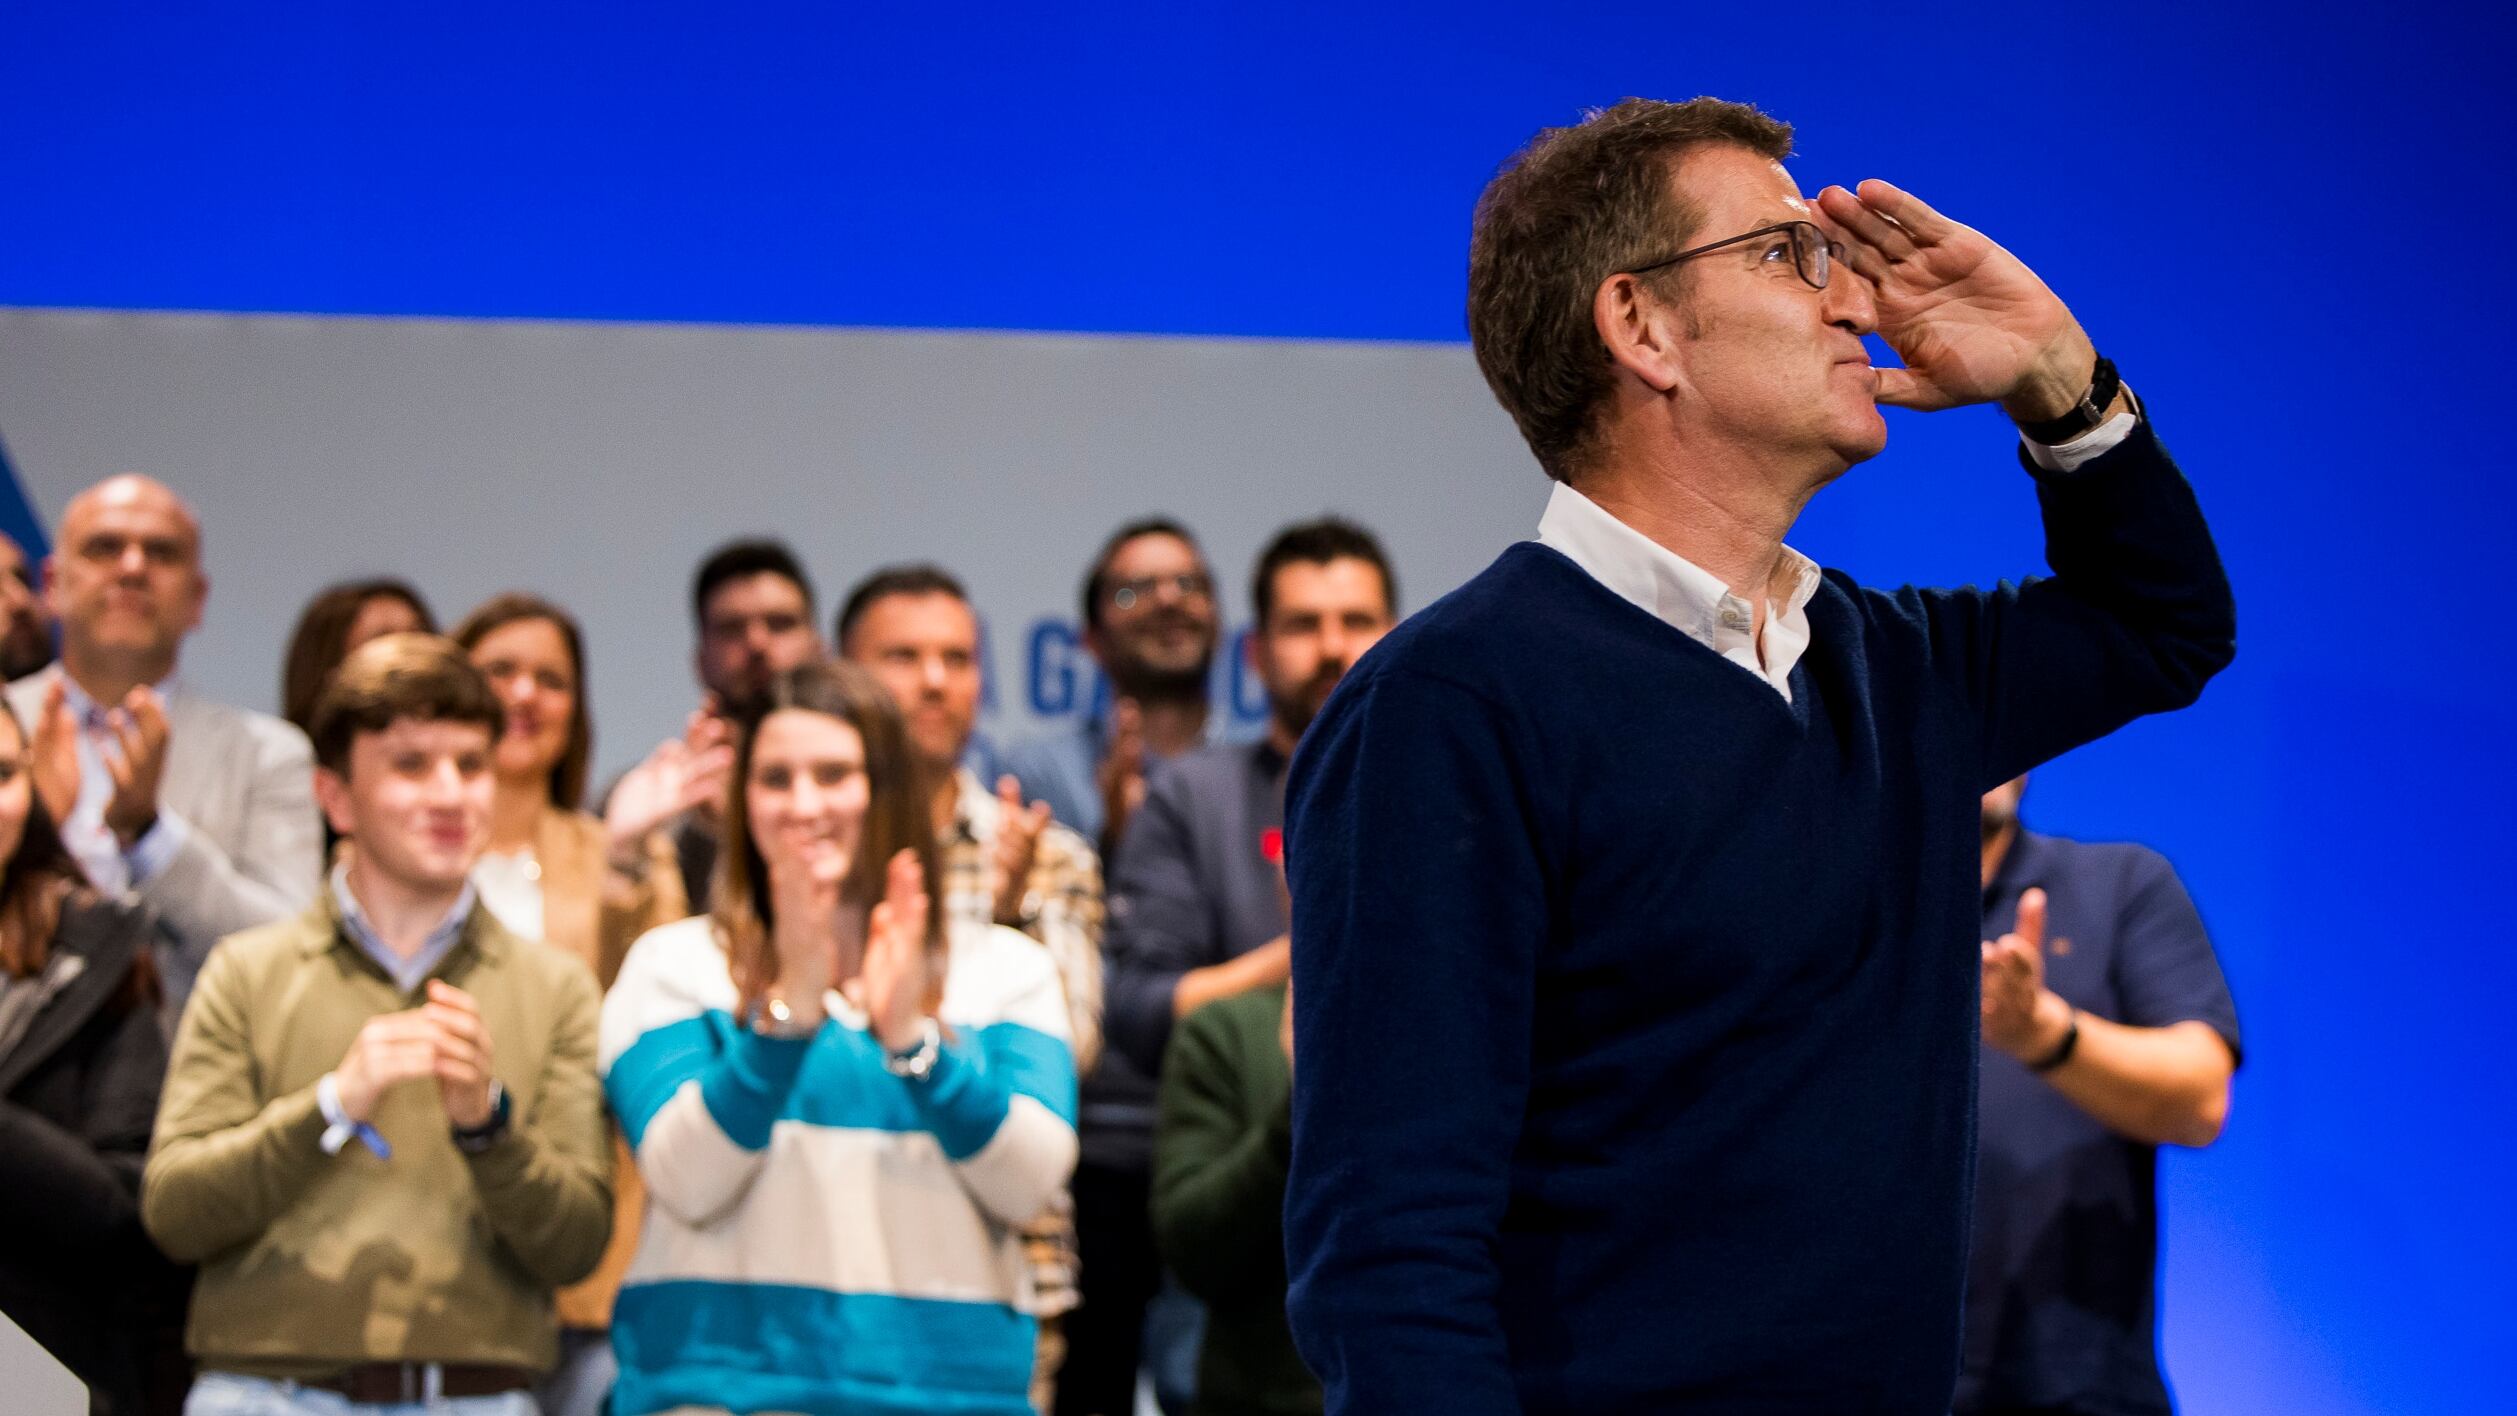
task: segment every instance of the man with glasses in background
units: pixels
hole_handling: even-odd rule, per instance
[[[1210,682],[1221,629],[1211,570],[1190,530],[1168,517],[1148,517],[1118,528],[1096,555],[1082,585],[1083,640],[1109,684],[1109,707],[1070,728],[1020,744],[1005,754],[1002,767],[1019,781],[1022,799],[1047,801],[1056,820],[1099,846],[1106,876],[1119,856],[1131,815],[1143,801],[1148,768],[1221,737],[1225,717],[1210,700]],[[1163,1289],[1147,1213],[1156,1092],[1149,1072],[1108,1051],[1082,1080],[1079,1116],[1080,1159],[1073,1187],[1079,1235],[1081,1304],[1068,1322],[1069,1345],[1056,1408],[1064,1416],[1131,1413],[1140,1360],[1153,1367],[1167,1407],[1183,1404],[1194,1371],[1197,1309],[1181,1292]]]
[[[2235,652],[2232,597],[2192,493],[2135,402],[2063,303],[2009,252],[1885,182],[1804,198],[1784,167],[1791,129],[1742,104],[1629,101],[1538,137],[1497,175],[1477,205],[1470,257],[1470,335],[1483,373],[1555,486],[1537,535],[1391,633],[1347,677],[1308,734],[1288,782],[1296,1066],[1286,1224],[1291,1327],[1335,1414],[1698,1411],[1946,1413],[1956,1381],[1971,1179],[1979,983],[1978,793],[2138,715],[2188,704]],[[1878,403],[1927,410],[1991,402],[2012,418],[2042,506],[2053,576],[1987,590],[1874,592],[1783,544],[1810,497],[1886,444]],[[1877,332],[1904,367],[1872,368],[1862,338]]]

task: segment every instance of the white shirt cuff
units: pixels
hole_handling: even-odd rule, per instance
[[[2045,470],[2058,473],[2071,473],[2122,444],[2138,423],[2138,412],[2128,410],[2105,420],[2089,431],[2064,443],[2048,446],[2023,437],[2021,441],[2032,461]]]
[[[188,828],[179,816],[170,811],[161,810],[148,832],[123,851],[124,857],[131,884],[136,887],[156,876],[174,859],[188,839]]]
[[[356,1135],[356,1124],[348,1115],[340,1102],[335,1074],[327,1073],[316,1084],[316,1100],[327,1127],[321,1138],[321,1147],[327,1155],[337,1155]]]

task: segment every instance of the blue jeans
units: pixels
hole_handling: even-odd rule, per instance
[[[531,1392],[517,1391],[494,1395],[387,1404],[353,1404],[343,1395],[288,1382],[213,1371],[198,1376],[187,1397],[183,1416],[539,1416]]]

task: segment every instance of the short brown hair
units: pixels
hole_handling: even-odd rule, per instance
[[[938,985],[943,976],[945,893],[931,811],[933,784],[910,747],[896,700],[868,670],[843,660],[806,663],[774,676],[763,699],[742,721],[722,824],[723,836],[712,893],[712,918],[744,1008],[757,1004],[776,977],[773,895],[766,862],[751,835],[748,818],[748,782],[760,726],[771,714],[791,710],[824,714],[854,726],[863,741],[870,799],[854,859],[841,889],[842,906],[864,921],[886,888],[889,861],[902,849],[913,850],[923,869],[929,901],[928,946],[938,965],[931,978]]]
[[[574,617],[552,601],[524,592],[506,592],[493,597],[474,609],[451,631],[451,638],[469,654],[493,631],[515,623],[536,620],[548,622],[558,631],[566,648],[575,682],[566,744],[547,781],[548,801],[563,810],[579,810],[586,790],[592,742],[588,678],[582,629]]]
[[[337,774],[346,775],[353,741],[360,734],[382,732],[401,719],[474,723],[487,727],[494,742],[504,728],[504,713],[488,683],[463,650],[450,640],[433,634],[399,633],[376,638],[354,651],[342,662],[316,704],[311,735],[316,763]]]
[[[1587,453],[1597,406],[1610,386],[1610,361],[1594,323],[1595,293],[1611,274],[1678,250],[1702,220],[1670,191],[1677,160],[1687,149],[1706,144],[1731,144],[1779,161],[1791,153],[1792,129],[1750,106],[1701,96],[1682,103],[1629,98],[1570,127],[1546,129],[1504,165],[1477,202],[1472,235],[1467,314],[1472,344],[1481,372],[1544,469],[1556,480],[1569,480]]]

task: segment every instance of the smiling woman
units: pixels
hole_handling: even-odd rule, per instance
[[[916,758],[891,695],[862,667],[812,664],[776,676],[739,742],[712,915],[659,928],[635,945],[605,1006],[600,1049],[607,1091],[654,1204],[617,1307],[615,1410],[627,1414],[679,1409],[1028,1413],[1036,1334],[1021,1233],[1058,1195],[1075,1160],[1075,1084],[1063,988],[1047,953],[1023,935],[930,908],[935,842]]]

